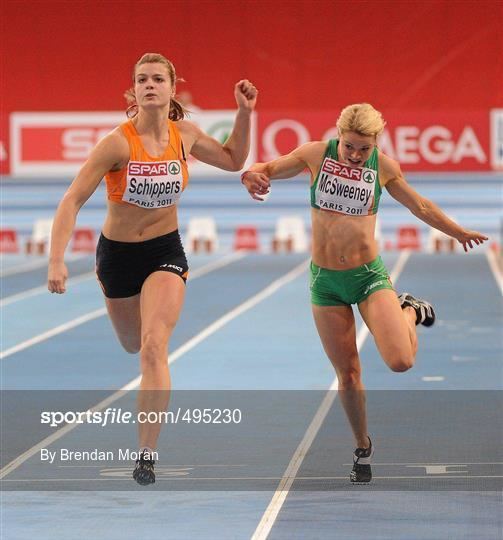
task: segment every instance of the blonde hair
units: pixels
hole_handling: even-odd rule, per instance
[[[386,124],[380,112],[376,110],[373,106],[367,103],[353,104],[348,106],[343,109],[337,121],[336,125],[341,135],[345,132],[352,131],[364,136],[377,136],[382,133]]]
[[[171,61],[159,53],[146,53],[137,61],[133,69],[133,84],[135,81],[136,71],[139,66],[148,63],[158,63],[166,66],[173,90],[174,90],[178,81],[183,81],[183,79],[177,79],[175,68]],[[134,85],[124,93],[128,106],[126,113],[129,118],[133,118],[138,114],[139,108],[136,102],[136,98],[134,89]],[[187,110],[177,101],[173,98],[170,99],[169,119],[175,121],[183,119],[187,115]]]

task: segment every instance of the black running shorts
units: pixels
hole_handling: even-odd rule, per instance
[[[152,272],[163,271],[176,273],[185,283],[188,275],[188,266],[178,229],[165,235],[141,242],[124,242],[109,240],[102,233],[98,242],[96,256],[96,272],[98,280],[106,297],[111,298],[123,298],[133,296],[140,293],[143,283]]]

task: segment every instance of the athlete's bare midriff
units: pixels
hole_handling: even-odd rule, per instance
[[[375,230],[377,214],[358,216],[352,216],[330,210],[311,208],[312,232],[312,259],[315,264],[323,268],[334,270],[348,270],[373,261],[379,254],[377,242],[375,240]],[[311,173],[311,185],[317,176],[324,158],[328,142],[314,146],[308,162]],[[387,176],[383,170],[380,158],[379,165],[379,176],[382,187]]]
[[[357,267],[375,259],[378,254],[378,248],[374,237],[376,214],[368,216],[350,216],[330,211],[312,208],[311,212],[312,218],[312,259],[315,264],[323,268],[335,270],[345,270]]]
[[[129,204],[122,204],[108,201],[108,210],[106,219],[103,228],[103,233],[105,237],[111,240],[126,242],[139,242],[147,240],[170,233],[178,228],[177,212],[176,205],[168,208],[152,209],[145,209]]]

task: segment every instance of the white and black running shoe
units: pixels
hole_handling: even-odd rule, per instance
[[[433,325],[435,321],[435,313],[432,305],[424,300],[415,298],[410,293],[403,293],[398,297],[402,310],[406,307],[412,307],[416,313],[416,325],[421,324],[428,327]]]
[[[142,452],[139,457],[136,461],[136,465],[133,473],[133,477],[136,482],[141,485],[147,485],[155,483],[155,475],[154,468],[155,460],[147,458],[151,454],[144,452]]]
[[[350,479],[353,484],[366,484],[370,482],[372,478],[371,464],[371,460],[374,450],[372,443],[369,436],[369,441],[370,445],[369,448],[358,448],[354,451],[353,458],[353,468],[350,474]]]

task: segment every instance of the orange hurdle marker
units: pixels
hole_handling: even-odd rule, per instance
[[[71,252],[83,252],[90,253],[95,251],[96,245],[95,231],[90,228],[76,228],[74,232],[73,237],[71,248]]]
[[[0,229],[0,253],[19,253],[19,246],[18,242],[17,231],[13,229]]]
[[[257,251],[259,248],[258,232],[256,226],[238,226],[235,233],[234,250],[242,250]]]
[[[421,246],[420,233],[419,228],[415,226],[402,226],[398,228],[398,234],[397,249],[421,250]]]

